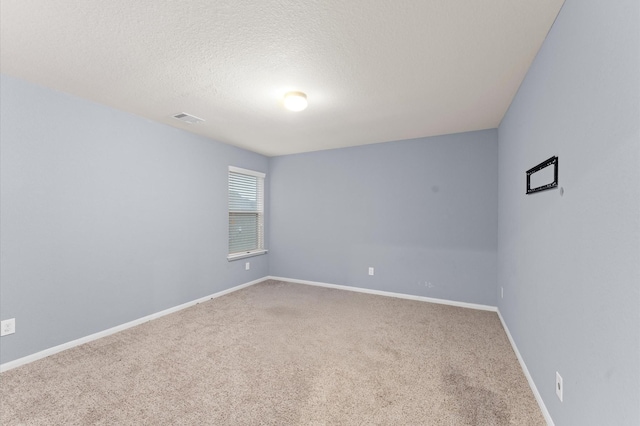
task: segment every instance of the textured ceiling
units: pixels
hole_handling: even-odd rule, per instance
[[[224,142],[271,156],[497,127],[562,5],[563,0],[306,0],[108,0],[2,0],[0,7],[0,71],[6,73]],[[301,90],[308,94],[309,107],[301,113],[289,112],[282,107],[282,95],[289,90]],[[207,120],[190,126],[170,117],[182,111]]]

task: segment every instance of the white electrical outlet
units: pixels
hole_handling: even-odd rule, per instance
[[[505,297],[504,296],[504,289],[505,288],[501,287],[501,298]]]
[[[368,270],[368,274],[371,276],[375,275],[374,274],[374,269],[373,267],[369,267]]]
[[[563,401],[563,380],[559,373],[557,371],[556,374],[556,393],[561,402]]]
[[[0,336],[4,336],[12,334],[16,333],[15,332],[15,318],[11,318],[13,319],[9,319],[1,321],[0,330]]]
[[[246,262],[245,265],[245,270],[250,270],[250,262]]]

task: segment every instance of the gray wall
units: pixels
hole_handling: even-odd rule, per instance
[[[1,228],[0,313],[2,319],[16,317],[16,334],[3,337],[0,347],[0,361],[4,363],[269,274],[267,255],[251,258],[251,271],[244,271],[244,261],[227,262],[227,166],[231,165],[268,172],[268,158],[83,100],[43,88],[3,75],[0,81]]]
[[[499,307],[556,425],[640,425],[640,41],[640,3],[636,0],[609,2],[594,0],[567,0],[499,129],[499,287],[504,286],[504,299],[499,301]],[[559,182],[566,192],[554,190],[525,196],[525,170],[553,155],[560,156]],[[556,370],[564,379],[564,403],[559,401],[554,392]]]
[[[482,131],[271,158],[271,240],[270,275],[490,305],[496,305],[497,218],[497,130]],[[368,266],[375,266],[375,276],[368,276]]]

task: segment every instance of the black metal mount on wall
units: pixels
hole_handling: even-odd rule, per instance
[[[530,169],[526,171],[526,194],[530,194],[558,187],[558,156],[553,156]],[[547,184],[533,188],[531,188],[531,175],[551,165],[555,166],[554,167],[554,181],[548,184]]]

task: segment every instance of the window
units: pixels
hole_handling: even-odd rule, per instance
[[[228,260],[232,260],[266,253],[264,246],[264,173],[229,166],[228,183],[229,234],[229,243]]]

